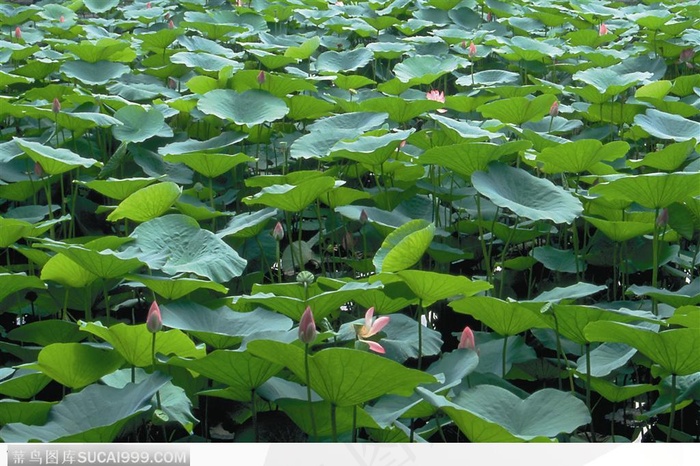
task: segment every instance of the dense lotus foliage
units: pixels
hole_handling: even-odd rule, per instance
[[[695,1],[648,2],[588,0],[249,0],[49,0],[0,3],[0,439],[6,442],[198,441],[557,442],[698,441],[700,410],[700,120],[700,5]]]

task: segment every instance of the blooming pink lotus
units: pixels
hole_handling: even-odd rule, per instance
[[[380,317],[375,320],[373,316],[375,308],[373,306],[366,311],[364,326],[356,325],[355,328],[358,339],[359,340],[369,345],[370,350],[374,351],[381,354],[385,354],[385,350],[378,342],[367,340],[381,331],[389,322],[390,318],[387,316]]]
[[[163,325],[161,313],[158,304],[154,300],[149,309],[147,317],[146,324],[148,331],[152,333],[156,333],[161,330]]]
[[[316,329],[316,326],[313,314],[311,309],[308,305],[301,318],[298,332],[299,338],[303,343],[308,344],[314,342],[318,333]]]
[[[440,91],[436,89],[432,89],[426,93],[426,98],[429,100],[436,101],[441,103],[445,103],[445,97],[444,92]],[[440,113],[444,113],[448,110],[444,109],[438,109],[437,111]]]
[[[466,326],[462,332],[460,337],[460,341],[458,345],[458,349],[468,349],[475,350],[476,348],[475,342],[475,338],[473,333],[469,326]]]

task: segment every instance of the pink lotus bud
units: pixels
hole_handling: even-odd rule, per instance
[[[475,342],[475,338],[473,333],[469,326],[466,326],[463,331],[460,337],[460,341],[458,345],[458,349],[468,349],[475,350],[476,347]]]
[[[272,232],[272,238],[279,242],[280,241],[284,238],[284,229],[281,223],[282,222],[277,222]]]
[[[147,317],[146,324],[148,331],[152,333],[156,333],[160,331],[163,325],[162,320],[161,313],[158,304],[154,300],[149,309]]]
[[[666,226],[668,222],[669,217],[668,210],[667,208],[663,208],[659,213],[657,218],[656,220],[656,224],[661,227]]]
[[[465,40],[462,40],[461,45],[460,43],[461,48],[466,50],[467,48],[467,44]]]
[[[39,162],[35,162],[34,167],[34,173],[37,177],[41,178],[44,176],[44,172],[43,168]]]
[[[689,68],[693,68],[693,61],[695,53],[695,49],[689,48],[682,51],[681,51],[679,59],[679,63],[685,63],[685,65]]]
[[[60,24],[61,23],[64,23],[65,21],[65,19],[63,15],[61,15],[59,19]]]
[[[170,29],[174,29],[174,24],[172,20],[173,19],[169,20],[168,24],[168,28]]]
[[[488,12],[487,15],[487,22],[491,22],[492,20],[492,12]]]
[[[147,2],[146,7],[148,9],[150,9],[152,6],[151,2]]]
[[[56,114],[60,112],[61,110],[61,106],[60,101],[56,98],[53,99],[52,108],[52,112]]]
[[[17,40],[21,39],[22,35],[21,30],[19,26],[17,26],[14,33],[15,37]]]
[[[368,219],[368,215],[366,211],[363,208],[362,210],[359,219],[360,223],[363,224],[367,223]]]
[[[257,81],[259,85],[261,85],[265,83],[266,77],[265,73],[262,69],[257,76]]]
[[[302,315],[299,326],[298,335],[300,340],[305,344],[309,344],[314,342],[318,333],[316,329],[316,326],[314,318],[311,307],[307,307]]]
[[[555,100],[551,106],[549,110],[549,113],[550,117],[555,117],[558,115],[559,111],[559,102]]]
[[[350,232],[346,232],[342,240],[342,245],[345,250],[353,250],[355,246],[355,241],[352,234]]]
[[[403,149],[405,146],[407,142],[406,140],[402,140],[399,145],[399,149]]]
[[[474,58],[476,56],[477,52],[477,48],[473,41],[471,41],[469,46],[469,50],[468,54],[470,58]]]
[[[604,23],[600,23],[602,24],[599,27],[599,35],[605,35],[609,32],[607,27]]]

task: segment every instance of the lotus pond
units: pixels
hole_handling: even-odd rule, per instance
[[[696,1],[642,2],[563,0],[342,0],[151,0],[4,1],[0,9],[0,438],[6,442],[219,441],[356,442],[692,442],[700,436],[700,158],[696,150],[700,139],[700,6]]]

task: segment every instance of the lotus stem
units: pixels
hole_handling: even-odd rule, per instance
[[[259,430],[257,413],[255,397],[255,389],[251,389],[251,414],[253,425],[254,434],[254,438],[255,442],[259,442]]]
[[[333,403],[331,403],[330,410],[331,419],[332,439],[333,442],[336,443],[338,442],[337,433],[336,409],[336,405]]]
[[[421,371],[422,363],[422,320],[424,313],[424,308],[421,300],[419,304],[418,319],[418,358],[417,369]]]
[[[667,443],[670,443],[672,439],[672,435],[674,427],[676,406],[676,374],[672,374],[671,387],[671,409],[670,414],[669,427],[667,435]]]
[[[508,335],[506,335],[505,334],[503,343],[502,360],[502,376],[505,381],[506,375],[507,359],[506,354],[507,356],[507,349]]]
[[[590,343],[587,341],[585,346],[586,352],[586,404],[591,415],[591,420],[590,424],[592,439],[593,442],[595,442],[595,433],[593,421],[591,399],[591,373],[590,350]]]
[[[356,443],[357,441],[357,405],[354,405],[353,408],[352,432],[352,443]]]
[[[652,246],[652,285],[654,288],[658,287],[658,265],[659,257],[658,259],[659,241],[659,224],[655,221],[654,224]],[[652,310],[655,316],[658,314],[658,304],[656,299],[652,297]],[[655,210],[655,219],[659,217],[659,209],[658,206]]]
[[[310,380],[309,361],[309,344],[305,344],[305,358],[304,362],[305,366],[306,381],[307,395],[307,400],[309,408],[313,437],[314,441],[318,441],[318,437],[313,408],[311,392]],[[335,414],[332,410],[332,416]]]

